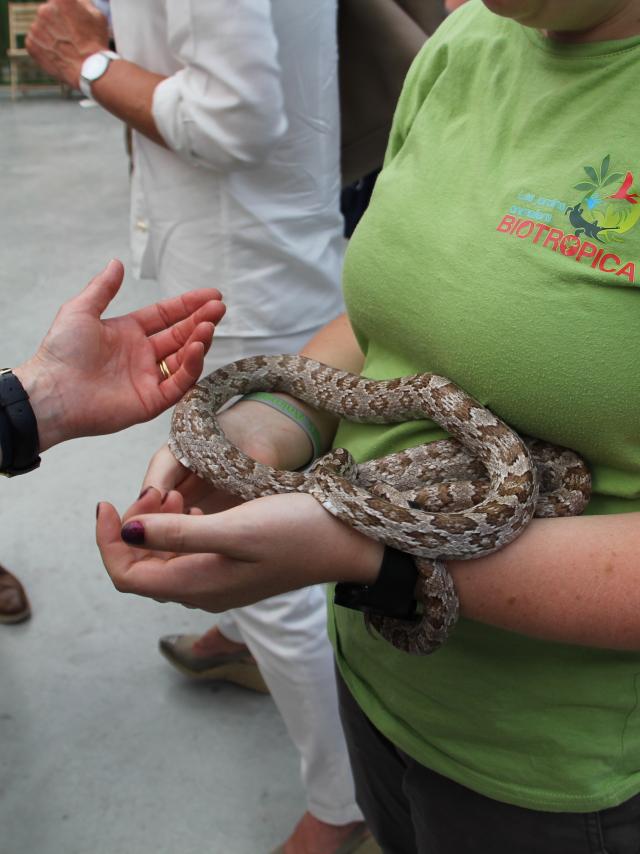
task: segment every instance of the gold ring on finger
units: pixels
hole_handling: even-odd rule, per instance
[[[161,373],[164,380],[168,379],[171,375],[171,373],[166,362],[163,358],[158,364]]]

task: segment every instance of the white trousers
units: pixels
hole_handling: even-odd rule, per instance
[[[233,641],[247,645],[255,659],[300,756],[301,776],[309,811],[319,820],[336,825],[362,820],[362,815],[355,802],[354,786],[342,729],[339,717],[332,651],[326,631],[326,604],[324,587],[312,586],[276,596],[258,603],[223,613],[217,624],[224,636]],[[246,356],[297,352],[318,330],[312,329],[303,333],[281,337],[242,339],[216,337],[205,362],[205,374],[224,364]]]

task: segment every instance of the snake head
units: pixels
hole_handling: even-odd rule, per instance
[[[331,451],[315,460],[308,470],[308,474],[312,474],[320,470],[344,477],[349,480],[356,480],[357,465],[353,457],[349,451],[343,448],[338,448]]]

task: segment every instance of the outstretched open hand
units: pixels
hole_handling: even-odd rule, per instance
[[[154,304],[123,316],[102,320],[101,316],[120,288],[124,274],[123,264],[114,260],[77,296],[62,306],[34,357],[14,371],[29,394],[38,423],[40,451],[69,438],[114,432],[136,423],[149,420],[176,403],[198,378],[202,370],[204,357],[211,343],[215,326],[226,310],[216,289],[202,289]],[[159,368],[162,359],[172,375],[164,379]]]

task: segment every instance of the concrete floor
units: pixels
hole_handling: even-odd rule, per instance
[[[167,437],[167,415],[154,422],[111,437],[75,441],[47,452],[38,473],[0,482],[0,561],[17,573],[28,589],[34,611],[32,621],[19,626],[0,626],[0,854],[264,854],[285,838],[304,809],[295,754],[271,699],[235,687],[192,684],[174,672],[155,650],[160,634],[203,630],[213,622],[211,616],[116,593],[104,571],[94,543],[95,501],[107,498],[123,509],[136,494],[150,454]],[[121,124],[98,108],[85,109],[58,96],[32,95],[14,103],[0,98],[0,365],[16,365],[33,352],[58,307],[114,256],[128,262],[127,213],[127,169]],[[113,313],[126,312],[156,299],[152,282],[138,282],[128,275]]]

